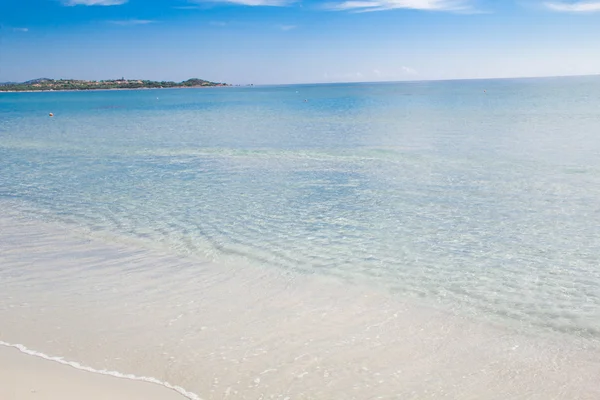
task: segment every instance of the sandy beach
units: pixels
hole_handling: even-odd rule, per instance
[[[146,382],[136,381],[88,372],[20,352],[18,349],[4,346],[0,346],[0,399],[5,400],[32,400],[36,399],[53,400],[178,400],[186,398],[174,391],[158,385]]]
[[[396,301],[366,289],[352,288],[298,276],[293,281],[247,268],[233,273],[215,266],[130,244],[126,245],[67,230],[58,225],[8,216],[0,218],[0,261],[5,291],[0,304],[1,340],[11,344],[20,343],[35,351],[103,370],[148,377],[185,388],[190,398],[217,399],[299,398],[304,399],[365,399],[374,394],[383,398],[458,399],[598,399],[600,389],[596,379],[600,370],[595,346],[586,349],[557,337],[535,337]],[[176,399],[182,396],[157,384],[132,381],[80,371],[69,366],[20,353],[16,348],[0,348],[2,400],[47,399]],[[176,271],[190,271],[189,265],[195,265],[194,275]],[[164,279],[166,271],[178,272]]]

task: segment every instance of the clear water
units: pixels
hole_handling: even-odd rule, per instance
[[[134,237],[185,254],[194,254],[228,267],[243,262],[263,268],[329,276],[349,284],[371,285],[399,296],[510,324],[515,323],[586,337],[600,338],[600,77],[549,79],[297,86],[167,90],[0,94],[0,199],[25,213],[102,232]]]

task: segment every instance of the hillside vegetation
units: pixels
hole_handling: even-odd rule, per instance
[[[117,80],[109,80],[93,81],[83,80],[61,79],[58,80],[45,78],[41,78],[21,83],[12,83],[0,84],[0,91],[41,91],[82,90],[117,89],[167,88],[194,87],[203,87],[228,86],[225,84],[212,82],[200,79],[194,78],[182,82],[164,81],[138,80],[119,79]]]

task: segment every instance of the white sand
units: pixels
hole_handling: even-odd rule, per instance
[[[97,369],[106,369],[159,379],[182,387],[206,400],[307,399],[321,400],[408,399],[566,399],[600,399],[600,345],[597,341],[578,340],[569,336],[524,334],[507,327],[495,326],[450,313],[407,304],[370,289],[338,284],[314,277],[273,275],[265,269],[229,268],[174,255],[169,252],[73,232],[68,227],[0,215],[0,341],[25,344],[30,349],[76,361]],[[39,399],[119,399],[115,392],[128,399],[182,397],[157,385],[91,374],[20,354],[14,349],[0,349],[0,400],[25,399],[47,390]]]
[[[0,346],[0,400],[83,400],[180,400],[185,398],[174,391],[155,384],[118,378],[79,370],[72,367],[22,353],[15,348]]]

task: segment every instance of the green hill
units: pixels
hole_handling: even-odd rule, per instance
[[[132,80],[126,79],[93,81],[83,80],[61,79],[58,80],[45,78],[40,78],[20,83],[8,83],[0,86],[0,91],[51,91],[74,90],[138,89],[149,88],[169,88],[192,87],[204,87],[227,86],[227,84],[221,83],[217,83],[195,78],[181,82],[140,80]]]

